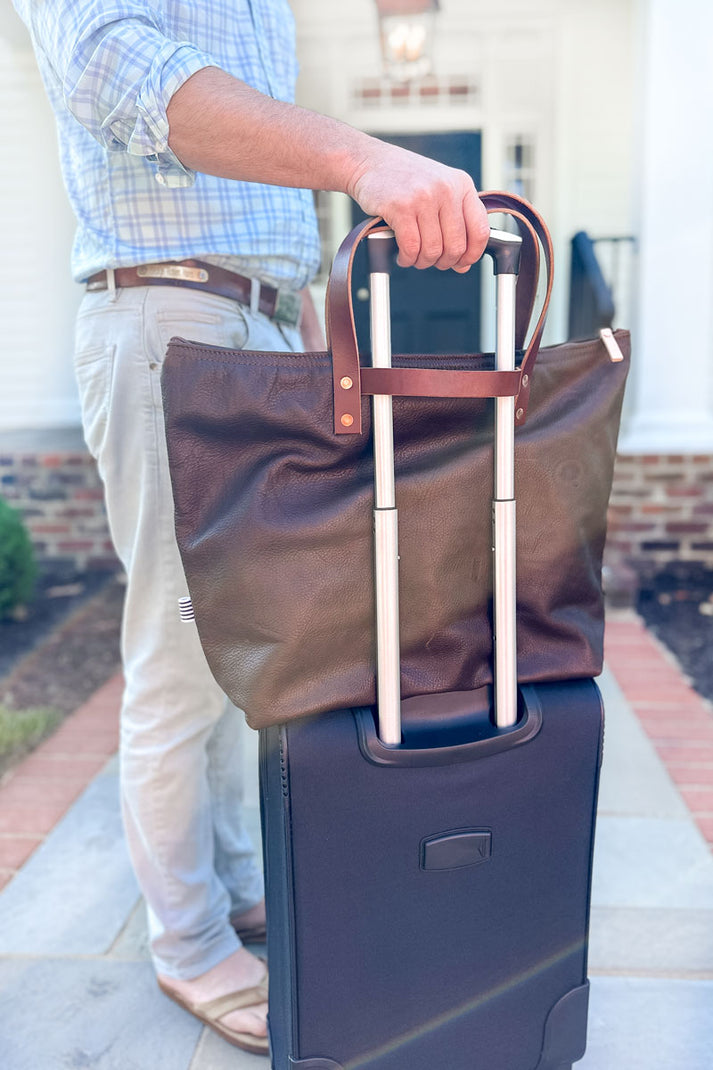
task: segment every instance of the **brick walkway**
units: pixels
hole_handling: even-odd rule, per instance
[[[690,687],[672,656],[645,627],[641,619],[632,612],[611,615],[607,622],[605,644],[605,658],[626,698],[639,719],[687,804],[707,842],[713,847],[713,712],[709,703]]]
[[[7,773],[0,784],[0,889],[9,881],[58,822],[96,774],[118,748],[118,716],[123,678],[118,674],[97,690],[91,698],[64,721],[58,730],[17,766]]]
[[[610,613],[607,623],[605,649],[607,663],[681,793],[706,840],[713,848],[713,710],[688,684],[674,660],[632,611]],[[123,678],[118,673],[62,724],[57,732],[21,763],[8,773],[0,784],[0,889],[9,882],[118,747],[118,716]]]

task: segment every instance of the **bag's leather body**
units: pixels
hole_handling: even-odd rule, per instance
[[[330,353],[292,354],[236,351],[173,339],[164,366],[163,392],[178,541],[201,640],[215,678],[256,729],[313,713],[375,703],[374,601],[372,547],[373,461],[368,398],[362,397],[362,433],[335,435],[332,362]],[[603,629],[601,566],[619,420],[629,356],[629,334],[615,332],[625,360],[614,364],[601,341],[571,343],[540,350],[531,382],[526,422],[516,430],[518,674],[521,681],[542,681],[591,676],[601,672]],[[491,679],[491,527],[493,402],[487,399],[394,397],[394,408],[400,562],[402,696],[477,689]],[[394,357],[395,366],[492,369],[492,357]]]

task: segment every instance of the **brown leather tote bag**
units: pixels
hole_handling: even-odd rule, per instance
[[[177,536],[201,641],[215,678],[255,729],[332,709],[375,703],[375,658],[372,541],[373,474],[369,393],[393,393],[400,553],[401,683],[403,697],[474,689],[491,682],[491,527],[493,396],[516,395],[516,453],[518,608],[518,671],[521,682],[592,676],[601,672],[603,635],[601,563],[621,407],[629,356],[629,334],[615,332],[623,359],[615,363],[599,339],[539,349],[552,282],[552,249],[546,226],[530,205],[506,193],[483,196],[489,211],[506,211],[516,220],[524,240],[518,289],[517,346],[523,351],[542,259],[548,276],[543,310],[516,373],[494,372],[492,355],[394,356],[394,370],[360,369],[349,290],[355,246],[379,221],[371,220],[354,229],[335,258],[327,301],[329,352],[298,354],[238,351],[173,338],[164,364],[163,391]]]

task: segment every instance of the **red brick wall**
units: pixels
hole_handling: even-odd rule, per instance
[[[662,565],[672,560],[701,561],[713,567],[713,455],[635,455],[618,457],[609,514],[609,532],[604,562],[615,571],[621,566]],[[0,494],[23,513],[40,561],[72,561],[80,568],[117,568],[107,528],[101,484],[92,458],[80,447],[71,450],[48,452],[26,450],[0,452]]]
[[[637,567],[645,563],[662,565],[673,560],[699,561],[713,566],[713,455],[632,455],[618,457],[609,513],[609,531],[606,553],[607,563],[614,566],[622,562]]]
[[[0,495],[21,512],[33,542],[38,560],[48,567],[71,564],[80,569],[115,569],[119,567],[109,536],[101,484],[94,461],[87,452],[80,448],[66,452],[0,451]]]

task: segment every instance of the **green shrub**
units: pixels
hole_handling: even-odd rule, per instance
[[[9,616],[15,610],[29,600],[33,592],[37,572],[32,545],[19,513],[8,505],[4,500],[0,498],[0,619]]]
[[[40,708],[16,711],[0,705],[0,770],[2,766],[2,760],[16,755],[20,755],[31,749],[45,737],[61,720],[61,715],[55,710]]]

